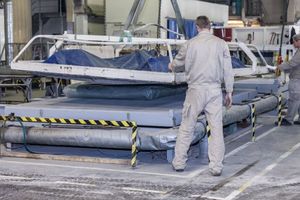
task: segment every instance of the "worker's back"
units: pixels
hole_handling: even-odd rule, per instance
[[[224,62],[224,58],[230,60],[230,56],[226,42],[216,37],[208,32],[201,32],[194,38],[189,41],[187,47],[187,52],[185,62],[185,70],[187,78],[187,81],[190,87],[195,86],[202,85],[213,85],[220,86],[223,81],[224,77],[224,64],[229,64]]]

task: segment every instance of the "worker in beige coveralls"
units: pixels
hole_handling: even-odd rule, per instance
[[[222,171],[225,148],[223,135],[222,108],[223,107],[221,85],[224,81],[226,89],[225,104],[229,108],[232,103],[232,98],[233,84],[234,80],[230,53],[227,45],[225,41],[215,36],[210,33],[210,20],[205,16],[199,16],[196,20],[197,29],[199,34],[195,37],[185,43],[173,61],[169,65],[169,69],[174,71],[184,66],[188,87],[182,113],[182,120],[177,137],[175,149],[175,156],[172,163],[173,169],[179,172],[185,169],[188,157],[187,155],[193,136],[195,127],[199,114],[204,111],[211,130],[211,138],[208,145],[209,167],[210,173],[215,176],[220,176]]]
[[[289,77],[289,83],[288,88],[289,92],[288,107],[287,115],[282,121],[281,125],[287,126],[291,125],[296,124],[300,125],[300,118],[297,119],[299,120],[294,121],[294,117],[295,119],[297,112],[300,117],[300,49],[300,34],[297,34],[293,36],[293,44],[294,46],[297,50],[295,54],[290,61],[284,63],[278,66],[276,70],[276,74],[279,75],[281,70],[290,74]]]

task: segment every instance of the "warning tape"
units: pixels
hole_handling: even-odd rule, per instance
[[[0,116],[0,121],[17,121],[35,123],[48,123],[53,124],[51,123],[61,124],[82,125],[99,125],[103,126],[124,127],[131,127],[132,129],[131,139],[132,143],[131,150],[132,155],[131,160],[131,165],[132,167],[136,167],[137,161],[137,126],[136,122],[130,121],[124,121],[104,120],[95,120],[75,119],[54,118],[33,117],[22,117],[11,115],[7,116]]]
[[[206,132],[208,139],[209,142],[211,139],[211,129],[208,123],[208,121],[206,121]]]
[[[134,122],[126,121],[118,121],[110,120],[112,121],[102,120],[95,120],[75,119],[71,119],[57,118],[53,118],[33,117],[27,117],[7,116],[0,116],[0,121],[5,121],[3,120],[10,121],[14,121],[17,119],[23,122],[40,123],[52,123],[63,124],[82,125],[99,125],[106,126],[125,127],[130,127],[134,126],[133,123]]]
[[[278,121],[277,122],[278,126],[281,126],[282,120],[282,95],[281,93],[278,97]]]
[[[132,138],[131,136],[132,143],[131,154],[132,156],[131,161],[131,165],[133,168],[136,167],[137,161],[137,139],[136,141],[137,135],[137,126],[135,122],[132,122],[132,136],[131,134]]]
[[[255,130],[256,132],[255,128],[256,129],[255,125],[256,121],[256,111],[255,104],[252,104],[251,107],[251,117],[252,131],[252,141],[254,142],[256,138],[255,137]]]

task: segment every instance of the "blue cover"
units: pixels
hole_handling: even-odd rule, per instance
[[[66,86],[64,89],[64,93],[67,97],[72,98],[86,98],[90,99],[94,98],[99,99],[120,99],[143,100],[151,100],[169,96],[181,95],[185,93],[188,85],[175,85],[177,86],[171,85],[116,85],[118,86],[110,85],[105,85],[82,83],[76,83]]]
[[[103,59],[96,56],[86,51],[79,49],[73,49],[71,50],[62,50],[57,52],[47,59],[44,63],[61,64],[70,65],[85,66],[94,67],[115,68],[135,70],[151,71],[162,72],[168,72],[169,57],[165,56],[160,56],[156,57],[154,51],[147,51],[143,50],[134,52],[130,54],[114,58],[108,59]]]
[[[235,68],[246,68],[246,67],[242,61],[237,58],[233,56],[231,58],[232,63],[232,67]]]
[[[185,32],[188,39],[191,38],[195,37],[198,33],[196,27],[195,20],[185,19],[183,19],[184,26],[185,28]],[[179,31],[178,30],[177,20],[174,18],[168,18],[167,23],[167,28],[175,32]],[[168,32],[168,38],[171,39],[178,39],[178,35],[174,34],[175,33]]]

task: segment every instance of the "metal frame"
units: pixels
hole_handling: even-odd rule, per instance
[[[23,91],[24,97],[26,102],[30,101],[32,96],[32,82],[33,76],[29,75],[19,75],[13,74],[15,75],[0,75],[0,88],[5,88],[3,89],[10,88],[21,89],[22,93]],[[2,98],[1,96],[3,92],[3,91],[0,90],[0,99]],[[11,81],[13,83],[4,83],[7,81]],[[21,81],[21,83],[16,82],[18,81]]]
[[[185,82],[184,73],[170,73],[154,72],[122,69],[102,68],[82,66],[65,65],[47,64],[40,61],[19,61],[20,58],[35,40],[40,39],[48,39],[56,41],[56,42],[50,50],[50,55],[52,54],[64,44],[64,42],[92,45],[112,45],[116,47],[120,47],[136,45],[163,45],[167,47],[168,54],[170,55],[170,60],[172,60],[171,45],[181,45],[186,41],[182,40],[153,39],[141,38],[133,38],[131,42],[119,42],[120,37],[98,36],[94,36],[76,35],[76,41],[75,39],[75,35],[66,35],[59,36],[41,35],[33,37],[13,60],[11,64],[11,68],[17,70],[34,72],[45,75],[54,74],[58,77],[65,78],[65,75],[72,76],[72,79],[81,79],[97,81],[97,78],[101,80],[106,79],[132,81],[143,81],[151,83],[156,83],[179,84]]]
[[[97,82],[105,80],[117,81],[123,83],[128,82],[132,82],[136,83],[139,82],[173,84],[178,84],[186,82],[185,73],[183,72],[176,73],[154,72],[133,70],[121,69],[103,68],[55,64],[47,64],[40,61],[20,61],[20,58],[35,40],[40,39],[47,39],[55,41],[55,43],[51,48],[48,55],[52,55],[56,51],[61,48],[64,43],[92,45],[101,45],[99,46],[110,45],[115,47],[113,48],[122,48],[127,46],[140,45],[162,45],[166,46],[171,62],[173,59],[171,50],[171,46],[175,45],[179,46],[187,42],[184,40],[145,38],[132,38],[132,42],[119,42],[120,37],[108,36],[78,35],[73,35],[65,34],[60,36],[45,35],[41,35],[33,37],[13,60],[11,64],[11,68],[17,70],[34,72],[39,74],[61,78],[67,78],[81,80],[88,80],[93,82]],[[230,49],[242,49],[250,59],[253,64],[248,68],[234,69],[235,76],[245,76],[268,73],[269,69],[273,69],[273,67],[268,65],[258,49],[253,45],[246,45],[242,43],[228,43]],[[251,51],[249,47],[258,52],[265,65],[266,66],[257,66],[257,59]]]

